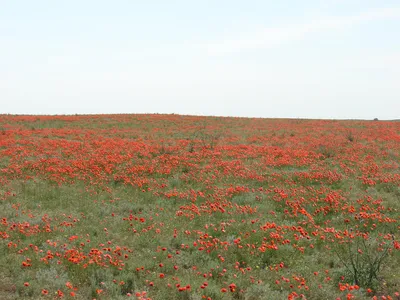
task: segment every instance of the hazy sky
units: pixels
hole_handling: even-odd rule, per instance
[[[92,113],[162,113],[262,117],[391,119],[400,118],[400,0],[394,0],[258,0],[168,0],[62,1],[0,0],[0,113],[57,114]]]

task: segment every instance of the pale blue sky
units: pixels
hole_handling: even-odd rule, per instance
[[[318,118],[395,119],[400,118],[400,0],[336,0],[236,1],[214,0],[82,1],[44,1],[0,0],[0,113],[55,114],[96,113],[169,113],[209,115],[264,117]]]

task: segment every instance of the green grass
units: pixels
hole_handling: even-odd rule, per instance
[[[369,299],[384,295],[397,299],[395,293],[400,291],[400,252],[394,245],[399,240],[400,180],[396,166],[400,153],[398,139],[399,125],[395,122],[242,119],[236,118],[211,118],[169,115],[110,115],[106,116],[34,116],[0,116],[0,127],[7,128],[0,141],[0,220],[0,299],[48,299],[57,297],[57,291],[61,291],[66,299],[123,299],[129,294],[146,293],[143,299],[285,299],[303,294],[306,299],[345,299],[350,292],[356,299]],[[371,257],[382,254],[382,249],[388,249],[374,278],[367,280]],[[359,288],[341,291],[339,285],[356,285],[351,265],[355,260],[360,273]],[[362,245],[360,237],[344,237],[345,232],[368,233],[367,243]],[[230,291],[229,284],[236,284],[236,290]],[[340,242],[349,239],[351,247]],[[349,129],[352,133],[353,141],[348,140]],[[190,290],[178,290],[189,284]],[[371,256],[361,256],[359,249]],[[24,261],[32,265],[23,267]],[[44,288],[49,295],[41,294]]]

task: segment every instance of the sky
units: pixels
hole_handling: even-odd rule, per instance
[[[166,113],[203,115],[278,118],[379,119],[400,119],[400,0],[394,0],[208,0],[145,0],[86,1],[0,0],[0,113],[21,114],[96,114],[119,113]]]

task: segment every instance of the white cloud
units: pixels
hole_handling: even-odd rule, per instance
[[[365,12],[356,15],[348,16],[332,16],[321,19],[317,19],[301,24],[291,24],[285,27],[265,28],[253,33],[249,33],[244,36],[237,37],[220,41],[213,43],[209,43],[204,46],[210,55],[217,55],[229,53],[239,52],[244,50],[261,49],[269,48],[293,41],[300,40],[313,33],[323,32],[328,30],[343,29],[365,22],[389,19],[400,18],[400,7],[398,8],[388,8]]]
[[[399,72],[400,70],[400,52],[395,53],[391,53],[382,55],[375,54],[363,55],[352,59],[348,61],[341,61],[341,65],[348,68],[350,67],[354,69],[356,68],[361,69],[382,69],[391,70]]]

